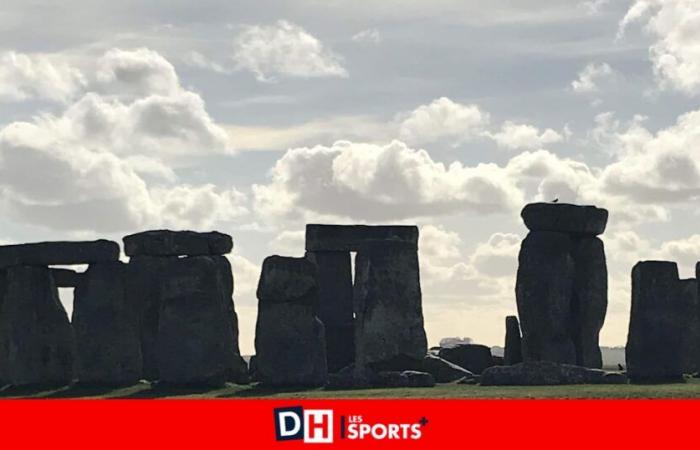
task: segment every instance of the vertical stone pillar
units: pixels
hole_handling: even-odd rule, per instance
[[[427,341],[424,329],[418,256],[416,244],[389,240],[366,242],[356,255],[354,297],[356,315],[355,322],[355,342],[356,348],[355,365],[357,378],[362,378],[365,368],[374,371],[420,369],[420,364],[427,352]]]
[[[0,314],[0,364],[5,374],[0,376],[6,383],[14,385],[64,385],[72,382],[75,353],[75,341],[72,327],[58,296],[58,292],[49,268],[42,266],[27,266],[19,265],[5,268],[4,292]]]
[[[344,251],[308,251],[306,257],[318,267],[319,297],[318,317],[323,322],[325,327],[328,367],[329,372],[334,373],[354,362],[354,329],[353,296],[353,283],[351,269],[351,259],[350,252]]]
[[[687,317],[686,322],[686,327],[683,334],[683,341],[682,345],[683,351],[683,373],[692,374],[700,370],[700,304],[698,300],[698,281],[694,278],[679,281],[680,285],[679,289],[680,301],[685,311],[683,314]]]
[[[142,359],[138,320],[138,313],[135,303],[126,294],[126,264],[118,262],[93,263],[80,278],[75,289],[72,324],[76,334],[78,361],[78,377],[81,383],[115,385],[127,385],[137,383],[142,377]]]
[[[159,318],[157,342],[157,353],[158,369],[161,381],[173,384],[192,384],[218,386],[222,385],[231,378],[232,361],[237,357],[230,313],[230,297],[226,298],[229,291],[221,275],[220,262],[213,256],[193,256],[171,260],[167,267],[167,275],[161,279],[160,293],[162,297]]]
[[[523,360],[528,361],[549,361],[572,364],[595,368],[602,368],[602,361],[599,345],[599,334],[604,322],[607,306],[607,271],[603,242],[595,236],[603,233],[607,222],[608,212],[600,208],[557,203],[535,203],[526,205],[521,214],[526,226],[530,231],[521,245],[516,285],[516,296],[522,334]]]
[[[317,266],[304,258],[270,256],[264,260],[257,290],[258,306],[255,341],[256,354],[255,363],[256,375],[262,384],[272,386],[321,386],[325,384],[328,376],[324,324],[315,316],[318,305],[318,295]]]
[[[632,271],[632,302],[626,353],[627,374],[632,381],[645,382],[676,381],[682,380],[683,368],[683,335],[686,331],[689,321],[683,304],[677,266],[675,262],[657,261],[643,261],[636,264]]]
[[[522,357],[521,338],[519,322],[517,316],[507,316],[505,321],[506,327],[506,331],[504,355],[504,365],[513,365],[522,362]]]

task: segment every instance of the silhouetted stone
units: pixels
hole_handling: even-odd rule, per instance
[[[594,236],[604,233],[608,217],[608,211],[594,206],[583,206],[561,203],[530,203],[522,210],[521,215],[528,229],[534,231],[547,231],[568,233],[576,235],[583,235]]]
[[[454,346],[441,348],[439,355],[442,358],[468,370],[475,374],[480,374],[487,368],[493,366],[493,361],[490,348],[486,346],[477,344],[459,344]]]
[[[572,335],[576,353],[576,365],[593,368],[602,368],[602,357],[599,345],[599,333],[604,324],[608,301],[607,296],[607,268],[603,242],[599,239],[594,237],[584,237],[574,240],[573,255],[575,269],[572,302]]]
[[[231,236],[214,231],[210,232],[179,231],[163,230],[153,230],[130,235],[123,238],[125,254],[129,256],[191,256],[222,255],[231,252],[233,245]]]
[[[160,381],[175,384],[222,385],[231,378],[232,365],[238,355],[231,324],[228,290],[222,277],[220,263],[216,257],[202,256],[172,259],[167,265],[168,275],[161,280],[160,294],[162,298],[157,339],[157,356]]]
[[[261,383],[272,386],[320,386],[326,383],[328,376],[326,357],[326,347],[324,325],[315,315],[318,304],[317,266],[304,258],[270,256],[264,260],[257,291],[258,303],[258,314],[255,339],[257,375]]]
[[[493,355],[492,356],[492,365],[503,365],[505,364],[505,360],[503,356]]]
[[[227,257],[221,256],[213,256],[212,258],[216,264],[222,284],[224,305],[227,311],[226,315],[233,337],[234,355],[230,363],[228,381],[240,384],[248,384],[250,381],[247,364],[240,354],[239,343],[239,337],[238,318],[233,300],[234,286],[233,270]]]
[[[368,243],[356,254],[354,297],[356,316],[356,332],[355,337],[356,353],[355,364],[358,369],[368,367],[376,371],[418,369],[427,352],[427,342],[423,324],[418,256],[414,245],[398,241],[373,241]]]
[[[127,268],[127,281],[126,296],[137,310],[139,319],[139,330],[143,362],[142,375],[145,380],[159,380],[157,356],[157,344],[160,310],[162,302],[161,288],[164,279],[171,276],[168,269],[170,263],[177,260],[177,257],[165,257],[135,256],[130,258]]]
[[[684,309],[683,315],[686,316],[686,320],[687,326],[682,334],[682,338],[683,372],[686,374],[691,374],[697,372],[700,368],[700,305],[698,302],[698,285],[696,279],[679,280],[679,297],[680,307]]]
[[[56,268],[51,268],[51,273],[54,279],[56,287],[61,288],[75,288],[82,278],[83,274],[70,269]]]
[[[378,373],[378,385],[381,387],[396,388],[419,387],[433,387],[435,384],[435,378],[429,373],[408,370],[406,371],[384,371]]]
[[[249,379],[254,382],[256,382],[260,381],[258,373],[257,364],[257,359],[256,355],[251,355],[248,364],[248,368]]]
[[[116,385],[134,384],[142,378],[142,360],[137,311],[134,304],[126,297],[126,266],[121,262],[112,262],[91,264],[75,289],[74,296],[72,325],[75,331],[77,344],[78,376],[81,383]]]
[[[427,354],[422,363],[421,371],[429,373],[432,375],[437,383],[447,383],[455,381],[464,377],[473,377],[474,374],[468,370],[439,357],[429,354]]]
[[[320,251],[318,252],[307,252],[307,258],[318,266],[319,300],[318,317],[323,322],[325,327],[328,367],[329,372],[335,372],[353,363],[354,359],[354,330],[353,297],[353,285],[350,252]]]
[[[118,243],[105,240],[83,241],[46,242],[0,246],[0,268],[19,265],[36,266],[84,264],[114,261],[118,260],[120,251]]]
[[[546,361],[531,361],[508,366],[495,366],[487,369],[481,374],[480,385],[485,386],[524,386],[547,385],[588,384],[626,384],[626,377],[618,373],[610,373],[602,370]]]
[[[66,313],[58,297],[58,292],[48,268],[36,266],[13,266],[4,270],[4,293],[0,310],[0,379],[12,385],[64,385],[72,382],[75,353],[75,344],[74,335]]]
[[[627,374],[631,380],[641,382],[678,381],[682,380],[683,368],[683,335],[688,325],[688,319],[680,294],[680,284],[676,263],[663,261],[643,261],[637,263],[632,270],[632,300],[626,354]]]
[[[516,286],[516,296],[522,334],[522,343],[523,359],[527,361],[537,361],[542,360],[573,364],[577,363],[576,349],[572,334],[573,322],[572,300],[574,288],[575,268],[572,252],[572,240],[567,233],[544,231],[531,231],[523,241],[520,250]]]
[[[507,316],[505,321],[506,325],[506,331],[504,355],[504,365],[513,365],[522,362],[522,354],[521,341],[520,328],[517,316]]]
[[[402,242],[416,250],[418,242],[418,228],[414,226],[400,226],[396,225],[386,226],[351,225],[331,225],[310,224],[306,225],[306,251],[340,251],[344,252],[359,251],[369,241],[395,241]]]

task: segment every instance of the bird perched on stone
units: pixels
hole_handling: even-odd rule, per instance
[[[556,203],[560,200],[557,198],[555,198],[555,199],[550,202],[552,203]]]

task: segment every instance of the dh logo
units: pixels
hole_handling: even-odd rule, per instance
[[[304,443],[333,443],[333,410],[304,410],[301,406],[295,407],[278,408],[274,409],[275,433],[277,441],[298,440],[303,439]]]

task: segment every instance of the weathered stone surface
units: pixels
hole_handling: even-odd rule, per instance
[[[505,364],[505,360],[503,356],[493,355],[492,356],[492,365],[503,365]]]
[[[547,385],[588,384],[627,384],[627,379],[622,374],[606,372],[602,370],[546,361],[531,361],[508,366],[495,366],[487,369],[481,374],[480,385],[485,386],[524,386]]]
[[[257,375],[261,383],[272,386],[321,386],[327,382],[328,374],[326,359],[326,346],[324,325],[315,315],[318,303],[317,266],[304,258],[298,258],[271,256],[264,261],[257,291],[258,301],[258,314],[255,339]]]
[[[164,279],[170,276],[168,267],[171,262],[176,261],[178,257],[165,257],[135,256],[130,258],[127,268],[127,279],[126,296],[137,310],[139,319],[139,329],[143,362],[142,375],[145,380],[159,380],[157,356],[157,344],[160,308],[162,303],[161,286]]]
[[[256,355],[251,355],[248,364],[248,368],[249,379],[254,382],[256,382],[260,381],[259,379],[257,365],[257,359]]]
[[[310,224],[306,225],[306,251],[341,251],[346,252],[359,251],[367,241],[395,241],[402,242],[416,250],[418,243],[418,228],[414,226],[401,226],[397,225],[387,226],[347,225],[331,225]]]
[[[698,301],[698,285],[696,279],[688,279],[680,280],[679,293],[681,306],[684,310],[684,315],[687,316],[686,322],[687,326],[682,335],[683,372],[686,374],[691,374],[700,370],[700,305]]]
[[[486,346],[477,344],[459,344],[452,347],[442,347],[439,353],[440,358],[442,358],[468,370],[475,374],[480,374],[487,368],[493,366],[493,361],[490,348]]]
[[[70,269],[56,268],[51,268],[51,273],[54,279],[56,287],[61,288],[75,288],[82,278],[83,274]]]
[[[637,263],[632,270],[632,302],[626,353],[627,374],[632,381],[641,382],[674,381],[682,379],[683,369],[683,334],[688,326],[688,321],[680,294],[680,283],[676,263],[663,261],[643,261]]]
[[[584,237],[573,240],[573,256],[575,269],[572,298],[572,335],[576,353],[576,365],[593,368],[602,368],[602,357],[599,345],[599,334],[604,324],[608,301],[607,294],[608,289],[606,261],[603,242],[599,239],[594,237]]]
[[[373,241],[367,243],[356,255],[355,272],[354,301],[356,314],[355,338],[356,352],[355,363],[358,371],[367,366],[376,371],[418,369],[427,352],[427,342],[423,324],[418,256],[413,245],[397,241]]]
[[[520,327],[517,316],[507,316],[505,321],[506,327],[505,347],[504,354],[504,365],[513,365],[522,362],[522,353]]]
[[[354,359],[354,325],[353,302],[353,284],[351,266],[351,257],[349,252],[325,252],[307,252],[307,258],[316,265],[318,270],[319,300],[318,317],[324,323],[326,336],[328,367],[329,372],[335,372],[353,363]]]
[[[113,262],[91,264],[75,288],[72,323],[75,332],[77,344],[78,378],[81,383],[116,385],[134,384],[142,378],[142,359],[137,307],[126,295],[126,265],[119,261]]]
[[[572,334],[572,299],[574,286],[575,268],[572,253],[573,241],[566,233],[543,231],[531,231],[523,241],[520,249],[516,285],[516,296],[522,334],[522,343],[523,359],[527,361],[537,361],[541,360],[572,364],[576,364],[576,349]]]
[[[455,381],[465,377],[473,377],[474,374],[468,370],[439,357],[429,354],[423,359],[421,371],[429,373],[434,377],[435,382],[440,383],[447,383]]]
[[[434,376],[429,373],[408,370],[406,371],[384,371],[378,373],[378,386],[381,387],[395,388],[426,387],[433,387],[435,384]]]
[[[221,256],[213,256],[212,258],[216,264],[222,284],[224,305],[226,309],[226,316],[233,336],[234,354],[230,364],[228,380],[238,384],[248,384],[250,381],[247,364],[240,354],[239,343],[239,337],[238,318],[233,300],[234,284],[233,271],[228,258]]]
[[[172,259],[167,265],[168,276],[161,279],[160,293],[162,297],[159,318],[157,342],[157,357],[160,380],[167,383],[180,384],[222,385],[231,378],[232,363],[237,357],[235,339],[231,324],[228,290],[222,277],[219,262],[216,257],[202,256]]]
[[[116,242],[105,240],[95,241],[72,241],[46,242],[0,246],[0,268],[19,265],[36,266],[83,264],[114,261],[118,260],[120,251],[119,246]]]
[[[608,217],[608,211],[594,206],[582,206],[563,203],[533,203],[525,206],[521,213],[523,219],[528,229],[534,231],[544,231],[561,232],[582,235],[594,236],[604,233]]]
[[[232,236],[214,231],[208,232],[158,230],[151,230],[130,235],[123,238],[125,254],[129,256],[189,256],[222,255],[231,252],[233,245]]]
[[[75,342],[73,330],[63,307],[58,298],[58,292],[48,268],[36,266],[12,266],[3,271],[4,282],[0,282],[4,286],[0,311],[0,380],[13,385],[63,385],[72,382],[75,357]]]

